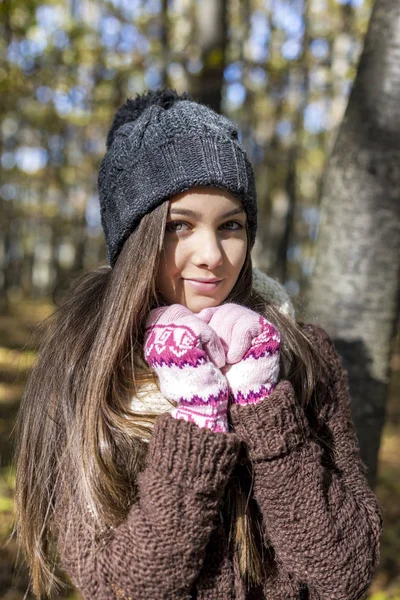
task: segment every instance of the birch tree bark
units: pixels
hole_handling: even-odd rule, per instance
[[[373,487],[376,483],[378,454],[384,419],[390,368],[390,360],[399,306],[400,239],[400,3],[396,0],[376,0],[357,74],[342,123],[327,166],[322,187],[321,214],[316,265],[306,295],[307,303],[317,322],[330,333],[349,373],[353,403],[352,412],[360,443],[362,457],[367,466],[370,483]]]

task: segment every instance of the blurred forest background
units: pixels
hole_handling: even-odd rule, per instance
[[[127,98],[164,84],[191,95],[232,118],[240,127],[243,141],[256,172],[260,212],[259,234],[253,255],[255,265],[283,283],[304,319],[326,325],[322,312],[307,302],[307,292],[315,270],[318,252],[324,174],[348,105],[373,10],[373,0],[52,0],[1,0],[0,5],[0,116],[0,437],[0,600],[20,600],[27,590],[27,574],[23,561],[17,561],[13,523],[14,469],[12,463],[12,428],[26,377],[36,357],[29,338],[36,324],[54,310],[56,293],[81,272],[107,263],[97,195],[97,170],[105,149],[105,137],[114,112]],[[381,562],[368,597],[381,600],[400,599],[400,344],[394,308],[388,318],[392,333],[386,338],[378,426],[370,415],[369,430],[360,416],[356,422],[359,435],[365,439],[374,426],[378,433],[373,445],[378,462],[376,478],[373,465],[371,479],[385,514]],[[399,201],[398,187],[393,186],[393,201]],[[368,458],[367,442],[363,444],[364,457]],[[71,589],[65,596],[79,598]],[[399,87],[394,100],[400,105]]]

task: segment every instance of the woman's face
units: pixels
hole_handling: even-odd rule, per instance
[[[159,270],[157,276],[157,289],[169,304],[179,303],[185,306],[194,313],[200,312],[203,308],[220,305],[234,287],[245,260],[247,247],[246,216],[242,203],[227,191],[208,187],[198,187],[174,196],[170,201],[163,248]],[[218,280],[218,283],[198,283],[202,280]]]

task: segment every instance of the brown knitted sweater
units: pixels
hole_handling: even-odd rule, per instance
[[[305,411],[298,403],[291,382],[281,380],[272,394],[258,404],[232,407],[231,416],[235,434],[214,433],[165,414],[157,417],[148,451],[146,468],[137,476],[141,499],[131,507],[125,521],[114,530],[112,538],[106,543],[97,542],[90,527],[90,515],[82,513],[75,504],[67,509],[63,497],[57,497],[56,518],[61,564],[85,599],[108,600],[120,598],[136,600],[234,600],[266,599],[271,600],[357,600],[368,586],[379,560],[379,544],[382,527],[380,507],[366,480],[366,468],[360,458],[358,444],[351,417],[347,375],[330,339],[324,330],[316,326],[302,324],[303,330],[329,363],[329,374],[321,376],[318,385],[318,408],[311,404]],[[237,562],[228,549],[227,536],[220,518],[220,508],[226,486],[235,467],[242,441],[253,463],[254,475],[252,493],[261,514],[265,544],[273,549],[273,561],[268,563],[264,584],[247,592],[239,574]]]

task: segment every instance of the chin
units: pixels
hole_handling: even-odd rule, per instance
[[[195,313],[199,312],[205,308],[215,307],[220,305],[222,301],[220,298],[207,297],[203,296],[199,296],[199,297],[188,300],[185,305],[191,312]]]

